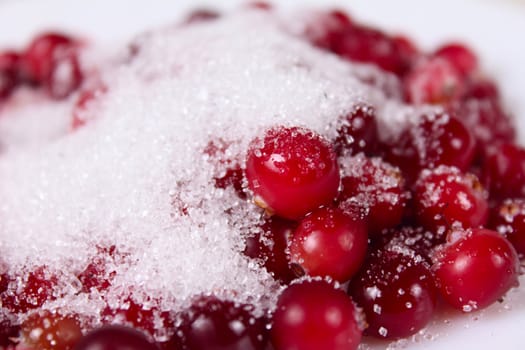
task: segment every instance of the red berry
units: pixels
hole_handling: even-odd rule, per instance
[[[31,315],[21,324],[21,336],[23,344],[35,349],[48,350],[71,350],[82,336],[80,324],[78,320],[72,316],[65,316],[47,311],[42,311]]]
[[[404,337],[414,334],[427,325],[431,319],[435,310],[437,293],[429,266],[420,258],[392,251],[385,250],[381,252],[376,252],[365,264],[358,275],[353,278],[349,287],[349,293],[358,305],[363,308],[369,326],[364,333],[377,337],[390,339]]]
[[[339,34],[352,24],[352,22],[348,15],[344,11],[338,10],[333,10],[331,11],[321,13],[315,20],[315,21],[307,26],[305,35],[311,43],[318,47],[325,49],[330,50],[332,45],[332,41],[339,36]]]
[[[525,199],[508,199],[492,210],[490,225],[491,228],[504,235],[512,243],[518,254],[521,258],[525,258]]]
[[[10,311],[14,313],[24,313],[30,310],[39,308],[47,301],[57,299],[54,293],[54,289],[57,283],[57,279],[55,275],[50,274],[43,266],[36,269],[28,274],[11,281],[10,281],[8,290],[1,295],[2,306]]]
[[[257,318],[252,314],[253,308],[248,305],[237,304],[233,302],[218,299],[214,297],[201,297],[195,301],[189,309],[181,317],[180,325],[174,337],[179,338],[173,343],[182,344],[179,348],[187,350],[199,350],[203,349],[218,350],[264,350],[268,340],[265,318]]]
[[[4,52],[0,52],[0,101],[8,97],[12,92],[16,86],[19,82],[19,68],[20,56],[17,52],[11,51],[6,51]]]
[[[335,149],[338,154],[348,153],[351,155],[363,152],[370,155],[375,153],[379,142],[376,118],[374,109],[367,105],[358,105],[350,112],[346,116],[340,120],[337,130],[337,136],[334,142]]]
[[[346,27],[331,37],[331,47],[332,51],[346,59],[359,62],[374,64],[386,71],[399,75],[404,75],[410,65],[406,58],[395,40],[384,33],[378,30],[368,27],[354,24]]]
[[[420,226],[416,227],[407,226],[390,230],[385,234],[380,236],[379,242],[374,242],[376,247],[377,247],[381,250],[388,250],[398,252],[412,252],[429,263],[431,263],[431,255],[435,247],[445,242],[445,232],[427,230]]]
[[[447,229],[458,224],[465,228],[484,226],[488,219],[488,209],[487,194],[475,175],[460,172],[457,168],[441,166],[433,170],[424,170],[417,182],[414,192],[414,201],[417,215],[416,220],[427,229],[438,232],[441,228]]]
[[[433,268],[442,296],[450,305],[465,312],[485,308],[501,298],[511,288],[518,285],[519,260],[516,252],[510,243],[499,233],[485,229],[473,229],[466,231],[458,231],[450,233],[448,238],[450,243],[444,245],[437,253],[434,258],[435,262]]]
[[[476,79],[478,80],[471,81],[466,92],[465,99],[469,99],[470,98],[479,100],[484,99],[499,100],[500,94],[498,88],[494,82],[490,80],[484,79]]]
[[[413,41],[409,38],[405,36],[401,35],[397,35],[392,38],[403,61],[406,62],[407,68],[407,73],[412,66],[417,62],[421,55],[419,50]]]
[[[98,254],[93,257],[91,261],[81,273],[77,276],[82,285],[82,292],[90,292],[92,288],[98,291],[103,291],[108,289],[112,282],[112,280],[115,275],[115,270],[108,267],[114,265],[115,255],[117,254],[115,245],[108,247],[98,247],[97,251]]]
[[[45,33],[36,37],[30,44],[23,56],[22,65],[23,76],[30,81],[44,86],[51,97],[59,99],[64,98],[79,87],[83,79],[76,50],[78,44],[71,38],[65,35],[58,33]]]
[[[275,278],[283,283],[290,283],[296,276],[290,265],[289,258],[287,253],[288,243],[297,225],[295,222],[284,220],[277,217],[271,217],[265,221],[260,233],[250,237],[246,241],[246,247],[243,254],[255,259],[259,259],[268,272],[272,274]]]
[[[254,193],[256,203],[270,212],[287,219],[298,219],[322,205],[330,203],[337,196],[340,178],[336,156],[330,144],[320,136],[311,131],[296,127],[276,127],[267,131],[263,139],[256,139],[251,143],[247,156],[246,174],[250,188]]]
[[[113,325],[111,326],[106,326],[94,330],[89,333],[80,340],[74,348],[74,350],[91,350],[95,349],[100,350],[158,350],[158,347],[149,341],[146,336],[139,332],[130,328],[122,326]]]
[[[509,143],[503,143],[489,150],[482,169],[483,173],[484,181],[489,184],[489,192],[492,198],[514,198],[525,197],[525,149],[515,144]]]
[[[478,61],[476,56],[471,49],[460,43],[449,43],[438,48],[433,54],[434,57],[439,57],[444,59],[451,63],[462,76],[467,77],[473,75],[478,67]]]
[[[433,168],[443,165],[454,166],[463,171],[467,171],[472,163],[475,155],[476,143],[472,134],[461,121],[452,115],[445,113],[422,115],[415,125],[404,130],[398,139],[386,151],[387,160],[401,168],[408,182],[412,183],[417,177],[420,171],[426,168]]]
[[[272,342],[276,350],[289,350],[293,349],[310,350],[328,349],[333,350],[350,350],[357,349],[361,339],[361,327],[359,319],[360,315],[352,301],[343,291],[335,289],[325,281],[305,281],[299,284],[292,284],[280,295],[273,318],[273,324],[271,332]]]
[[[378,158],[367,158],[361,154],[354,157],[349,157],[343,158],[341,166],[343,171],[342,184],[342,191],[340,197],[340,201],[352,201],[354,205],[361,208],[361,212],[366,214],[368,223],[369,235],[378,235],[382,230],[396,226],[401,222],[406,202],[407,194],[404,190],[404,180],[399,169],[394,167]]]
[[[337,208],[320,208],[307,216],[300,222],[298,227],[293,233],[290,245],[291,262],[298,264],[309,276],[328,276],[338,281],[343,282],[351,278],[360,267],[366,254],[368,240],[366,222],[356,215],[352,215]]]
[[[406,100],[411,103],[418,104],[445,104],[459,99],[466,89],[465,84],[461,75],[452,63],[440,57],[435,57],[428,60],[420,61],[407,75],[404,80],[404,88]]]

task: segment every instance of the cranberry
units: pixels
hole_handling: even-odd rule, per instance
[[[501,298],[511,288],[518,285],[519,260],[516,252],[510,243],[501,235],[497,232],[485,229],[473,229],[466,231],[453,231],[448,237],[449,243],[444,245],[434,256],[434,271],[442,296],[450,305],[465,312],[485,308]]]
[[[334,34],[331,38],[331,47],[332,51],[346,59],[360,62],[374,64],[384,70],[400,75],[404,75],[411,63],[407,61],[398,42],[382,32],[378,30],[364,26],[353,24]]]
[[[18,53],[13,51],[6,51],[4,52],[0,52],[0,101],[8,97],[12,92],[18,83],[19,69],[19,65],[20,57]]]
[[[509,143],[504,143],[490,149],[483,165],[483,171],[484,181],[489,184],[489,190],[491,197],[503,199],[508,198],[525,197],[525,149],[515,144]]]
[[[248,305],[242,305],[229,301],[221,300],[214,297],[199,297],[181,317],[181,323],[174,337],[178,339],[172,343],[183,345],[176,349],[195,350],[205,349],[214,350],[264,350],[267,344],[268,338],[264,318],[258,318],[252,315],[253,308]]]
[[[451,63],[462,76],[466,77],[470,76],[474,74],[478,67],[478,61],[476,56],[472,50],[463,44],[459,43],[449,43],[438,48],[433,54],[434,57],[439,57],[444,59]]]
[[[398,338],[412,335],[427,325],[433,315],[436,305],[437,293],[429,266],[421,259],[397,252],[385,250],[381,252],[376,252],[365,264],[358,275],[353,278],[349,287],[349,293],[359,306],[363,308],[369,327],[365,330],[365,334],[381,338]]]
[[[219,18],[220,17],[220,13],[216,11],[217,10],[202,8],[204,9],[198,9],[191,12],[187,17],[185,21],[186,24],[193,23],[204,22],[214,20]]]
[[[422,172],[421,176],[416,184],[414,197],[417,218],[418,222],[429,230],[438,231],[440,227],[448,228],[459,224],[464,228],[484,226],[488,219],[488,208],[487,195],[479,181],[474,175],[466,173],[461,173],[457,168],[451,167],[441,166],[433,170],[426,170]]]
[[[378,134],[376,118],[374,108],[367,105],[357,105],[354,109],[341,119],[340,124],[337,129],[337,136],[334,142],[335,149],[338,154],[347,153],[351,155],[363,152],[369,155],[376,153],[378,142]]]
[[[158,347],[152,343],[141,333],[128,327],[113,325],[111,326],[106,326],[94,330],[89,333],[80,340],[74,348],[74,350],[90,350],[94,349],[101,350],[158,350]]]
[[[36,37],[30,44],[23,56],[22,63],[22,71],[26,79],[34,83],[43,85],[51,97],[59,99],[64,98],[79,87],[83,77],[80,68],[76,50],[77,44],[72,38],[60,33],[45,33]]]
[[[82,292],[90,292],[92,288],[98,291],[103,291],[108,289],[112,282],[112,280],[115,275],[115,271],[107,268],[109,267],[115,258],[116,250],[116,246],[98,248],[98,254],[93,257],[91,261],[81,273],[77,276],[82,285]]]
[[[305,281],[299,284],[291,284],[279,297],[275,312],[273,316],[273,324],[271,332],[272,342],[276,350],[298,349],[307,350],[329,349],[334,350],[348,350],[357,349],[361,339],[361,326],[359,322],[359,313],[352,301],[343,291],[334,288],[324,281]]]
[[[452,115],[445,113],[422,115],[416,125],[403,131],[399,138],[386,152],[386,159],[401,168],[408,182],[411,183],[415,180],[422,169],[433,168],[443,165],[454,166],[465,172],[472,163],[475,155],[476,143],[472,134],[460,120]]]
[[[247,256],[262,261],[263,265],[275,278],[283,283],[289,283],[296,277],[290,265],[287,251],[288,243],[293,231],[297,226],[295,222],[284,220],[274,216],[267,219],[262,227],[262,232],[254,236],[250,237],[246,240],[246,247],[244,252]]]
[[[504,234],[508,240],[512,243],[518,254],[521,258],[525,258],[525,199],[508,199],[492,210],[492,213],[490,223],[490,227],[502,234]]]
[[[433,104],[445,104],[459,99],[466,89],[465,84],[461,75],[452,63],[440,57],[435,57],[427,60],[419,61],[407,75],[403,81],[406,101],[416,104],[422,104],[426,103]]]
[[[20,327],[14,324],[7,320],[2,320],[0,323],[0,348],[2,349],[6,348],[7,349],[11,349],[10,345],[11,346],[18,342],[19,337]]]
[[[311,276],[329,276],[338,281],[343,282],[351,278],[358,270],[366,254],[368,240],[365,220],[355,215],[351,215],[337,208],[320,208],[304,218],[292,235],[290,246],[291,261],[297,264]]]
[[[465,94],[464,99],[470,99],[470,98],[479,100],[486,99],[495,100],[499,100],[500,96],[499,90],[494,82],[490,80],[484,79],[477,79],[472,81],[471,81]]]
[[[305,34],[309,41],[316,46],[325,49],[330,50],[332,45],[332,41],[346,28],[352,25],[352,22],[348,15],[343,10],[332,10],[332,11],[321,13],[315,21],[307,27]]]
[[[82,336],[81,328],[78,320],[72,316],[65,316],[47,311],[42,311],[31,315],[21,324],[21,336],[23,344],[35,349],[71,350]]]
[[[498,99],[494,97],[488,97],[484,98],[469,98],[454,104],[449,107],[472,133],[478,142],[479,152],[486,152],[487,149],[497,144],[502,143],[514,142],[516,135],[516,131],[512,119],[503,109]],[[479,94],[491,94],[488,90],[484,92],[478,91]]]
[[[368,220],[369,235],[378,235],[382,230],[396,226],[401,222],[406,202],[407,195],[404,190],[404,180],[399,169],[394,167],[378,158],[367,158],[361,154],[354,157],[348,157],[343,159],[341,166],[343,170],[341,201],[352,201],[358,206],[362,207],[362,212],[366,213]]]
[[[415,44],[410,38],[401,35],[397,35],[392,38],[403,61],[406,62],[407,68],[407,73],[412,66],[412,65],[418,61],[421,55],[420,51]]]
[[[256,203],[270,212],[287,219],[298,219],[322,205],[330,203],[337,195],[340,179],[338,166],[335,154],[330,144],[320,136],[306,129],[295,127],[276,127],[267,131],[263,139],[256,139],[251,143],[247,156],[246,174],[250,189],[254,192]]]
[[[389,230],[385,234],[380,236],[378,241],[372,243],[380,250],[388,250],[396,252],[412,252],[420,258],[424,259],[427,263],[431,263],[431,255],[435,247],[445,242],[445,232],[427,230],[420,226],[403,226],[405,227],[396,228]]]
[[[24,313],[30,310],[40,308],[46,301],[56,299],[56,296],[53,292],[58,280],[55,275],[51,275],[44,267],[40,267],[26,275],[10,282],[10,286],[15,287],[10,290],[5,291],[1,296],[2,306],[14,313]]]

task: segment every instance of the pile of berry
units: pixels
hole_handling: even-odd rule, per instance
[[[321,14],[304,36],[312,45],[350,61],[374,65],[398,77],[402,90],[397,92],[409,104],[438,106],[387,138],[381,138],[374,105],[360,104],[327,127],[334,128],[332,140],[302,126],[274,126],[252,141],[242,162],[231,160],[212,142],[206,152],[226,168],[222,175],[212,180],[217,188],[236,191],[239,200],[254,202],[253,209],[265,216],[264,224],[246,239],[244,254],[263,266],[284,286],[276,306],[263,317],[254,317],[251,306],[209,296],[196,298],[191,308],[154,318],[148,310],[130,300],[128,307],[114,313],[128,326],[107,326],[87,332],[77,316],[38,310],[46,300],[58,297],[50,292],[57,281],[40,269],[25,277],[25,288],[14,293],[8,286],[21,276],[0,276],[0,301],[11,317],[0,320],[0,348],[65,350],[112,349],[298,349],[357,349],[363,334],[384,339],[408,337],[424,328],[437,312],[438,298],[464,313],[483,309],[503,298],[508,290],[518,285],[521,258],[525,257],[525,150],[516,143],[513,123],[502,107],[497,86],[481,73],[477,57],[468,47],[457,43],[447,44],[430,53],[422,52],[406,37],[391,35],[356,22],[341,11]],[[60,34],[49,33],[37,37],[23,53],[7,52],[0,53],[0,105],[20,85],[36,86],[56,100],[68,97],[82,85],[83,76],[78,57],[79,41]],[[74,130],[87,123],[81,116],[83,107],[108,89],[100,86],[77,93],[71,121]],[[95,261],[78,278],[84,289],[104,289],[107,282]],[[157,327],[164,327],[172,335],[168,342],[153,343],[150,336]],[[193,14],[190,22],[215,20],[220,15],[204,10]],[[110,248],[100,253],[108,259],[120,260],[119,251]],[[29,314],[20,324],[16,314]],[[263,10],[272,10],[267,4],[255,5]]]

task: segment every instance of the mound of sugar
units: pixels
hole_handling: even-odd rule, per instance
[[[252,233],[261,221],[261,212],[253,204],[239,199],[232,189],[217,189],[213,179],[225,172],[227,164],[242,164],[249,141],[269,127],[279,124],[304,126],[333,138],[335,121],[358,103],[367,102],[378,108],[382,124],[399,123],[401,118],[386,118],[386,114],[411,114],[378,89],[359,82],[367,73],[381,79],[382,74],[372,68],[353,65],[312,47],[304,40],[286,30],[281,20],[262,13],[243,12],[210,22],[155,31],[136,40],[137,54],[126,62],[106,64],[101,77],[109,91],[88,112],[94,117],[86,126],[74,132],[66,132],[74,100],[48,105],[44,102],[5,110],[0,121],[0,135],[4,148],[0,161],[0,255],[9,275],[20,276],[43,266],[60,280],[55,292],[62,297],[46,302],[43,307],[78,314],[98,324],[105,303],[115,307],[130,299],[159,311],[181,309],[196,294],[209,293],[253,304],[261,310],[273,307],[279,286],[267,272],[242,254],[244,236]],[[101,291],[80,292],[78,276],[94,258],[112,247],[119,257],[111,259],[112,285]],[[35,123],[48,124],[48,116],[55,126],[46,128],[45,136],[34,137]],[[222,144],[219,155],[204,151],[211,144]]]

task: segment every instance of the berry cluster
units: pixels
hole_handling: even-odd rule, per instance
[[[512,122],[502,107],[496,86],[480,74],[477,56],[468,48],[455,42],[430,53],[423,53],[406,37],[392,36],[354,21],[340,10],[320,15],[321,32],[306,31],[306,37],[313,45],[351,61],[371,64],[397,76],[403,89],[398,93],[409,104],[433,104],[443,107],[437,112],[420,115],[393,139],[380,139],[378,117],[374,106],[363,104],[349,106],[349,110],[327,126],[332,129],[328,138],[302,126],[274,126],[252,141],[243,160],[221,159],[220,164],[226,168],[222,176],[209,180],[216,188],[234,191],[242,201],[252,201],[260,208],[264,223],[247,236],[244,254],[269,271],[284,287],[274,311],[256,318],[252,306],[208,296],[197,296],[190,307],[180,312],[160,315],[130,299],[124,307],[104,309],[104,320],[122,320],[127,326],[104,326],[83,334],[84,325],[78,316],[38,310],[45,302],[62,297],[56,293],[58,280],[43,267],[23,276],[0,275],[0,302],[11,314],[26,314],[23,322],[4,320],[0,323],[0,348],[18,344],[17,349],[77,350],[98,349],[249,349],[357,349],[363,334],[388,339],[404,338],[424,328],[436,313],[439,298],[458,310],[469,312],[490,306],[518,284],[519,259],[525,257],[525,149],[516,144]],[[60,34],[47,34],[37,37],[24,53],[5,52],[0,55],[0,101],[7,98],[20,83],[41,86],[53,98],[61,99],[76,91],[83,79],[77,55],[78,42]],[[110,266],[127,255],[113,247],[101,247],[99,253],[78,277],[84,291],[107,289],[115,275]],[[78,94],[72,118],[73,130],[87,123],[83,111],[86,105],[108,89],[101,85]],[[212,20],[220,16],[213,11],[195,12],[188,22]],[[153,343],[150,337],[159,326],[165,328],[170,338],[164,343]],[[268,11],[272,8],[263,2],[253,6]],[[218,153],[213,143],[204,153]],[[23,280],[21,290],[9,288]]]

